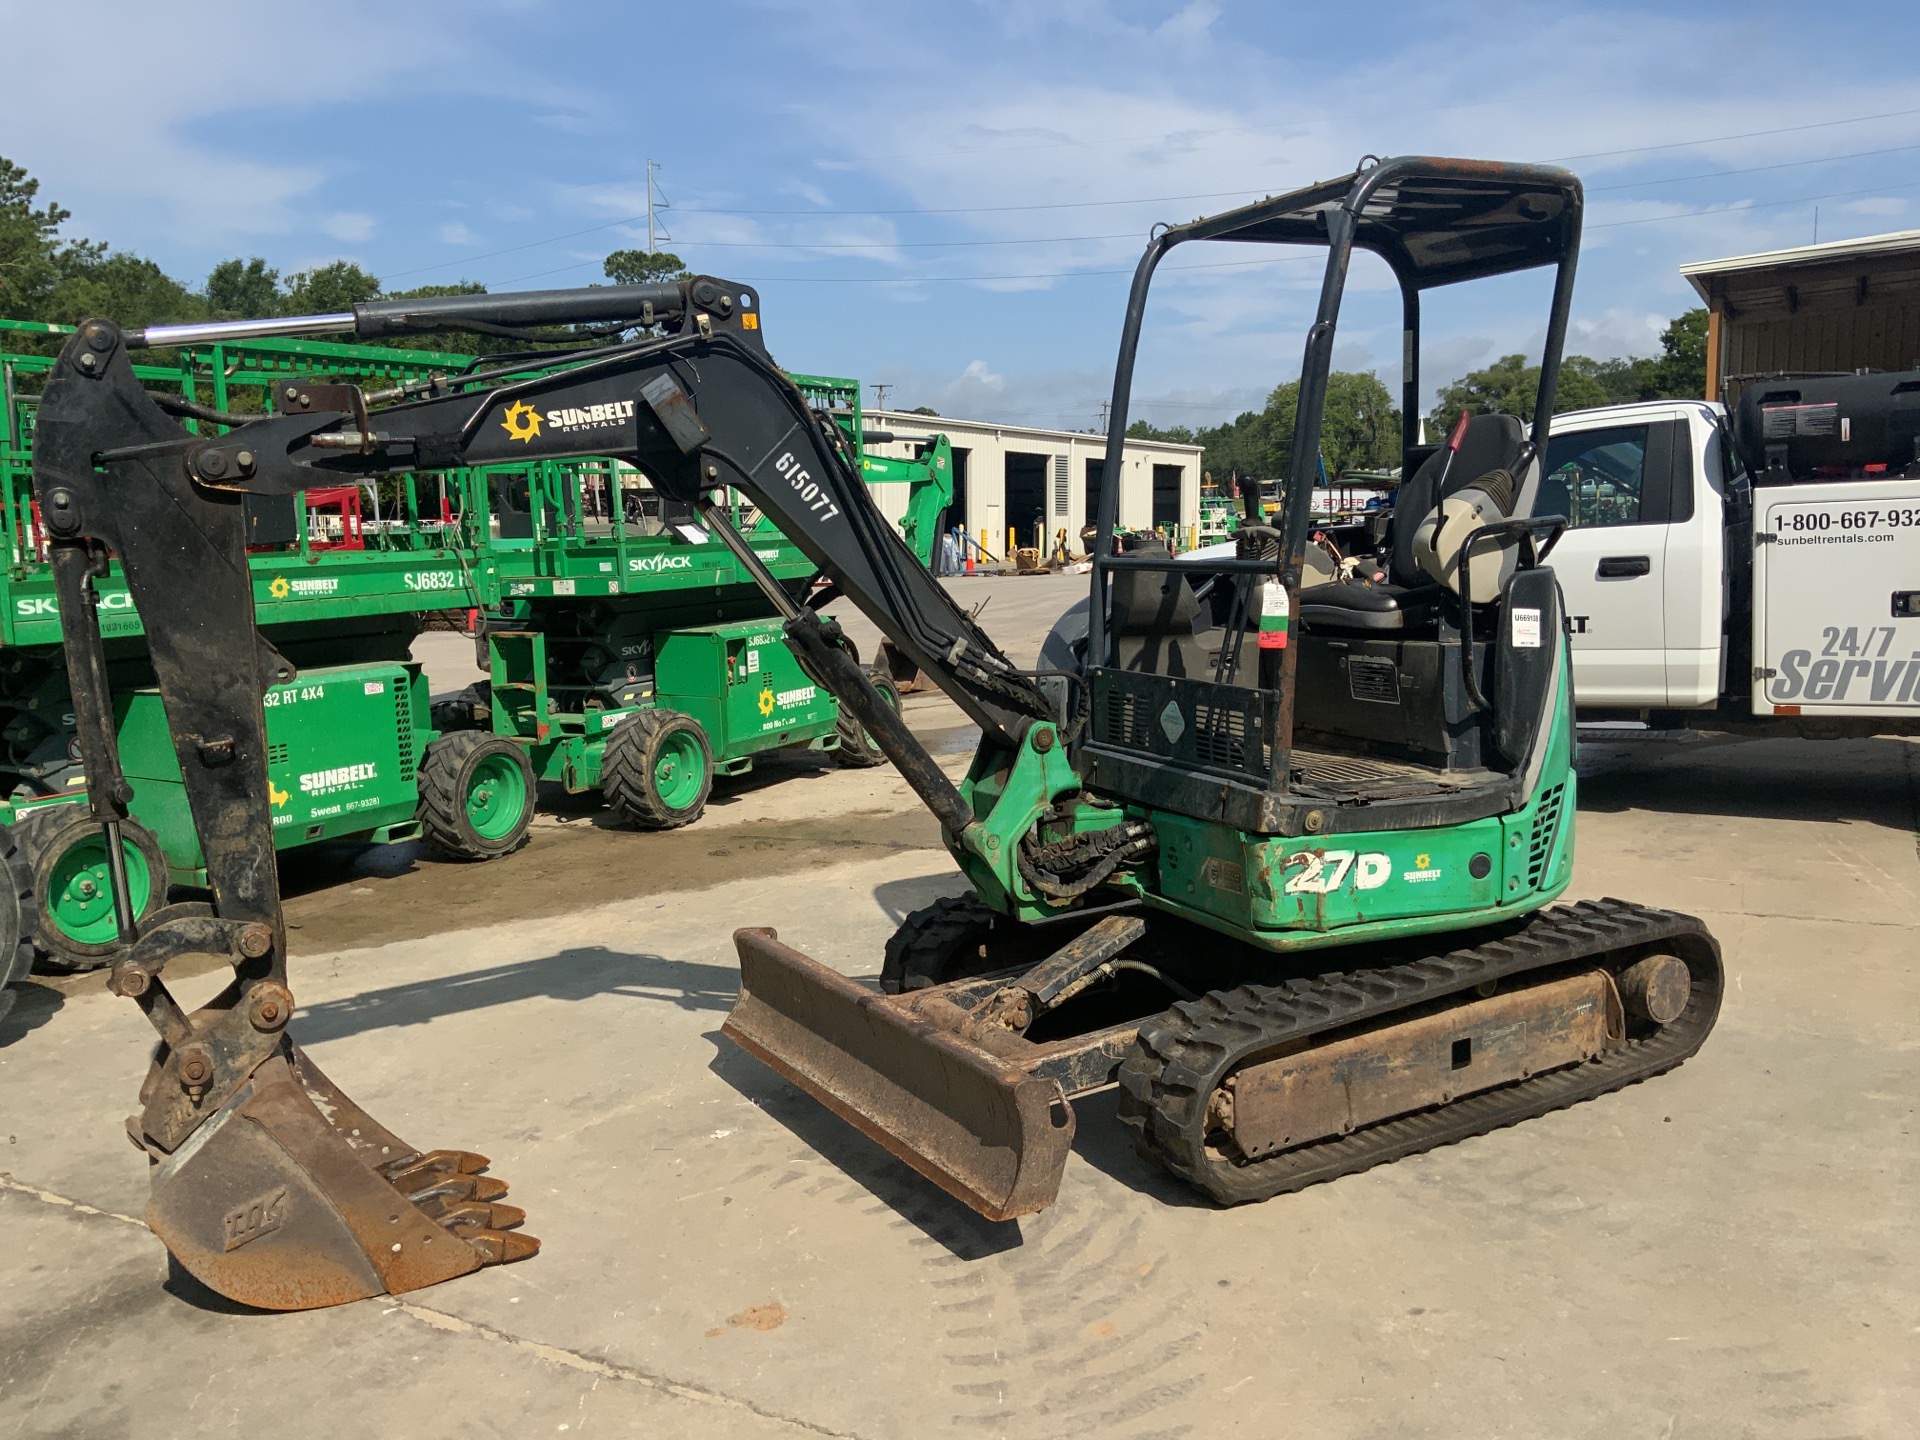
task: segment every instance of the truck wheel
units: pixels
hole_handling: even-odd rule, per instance
[[[447,859],[490,860],[509,853],[523,843],[531,822],[536,796],[533,772],[525,750],[510,741],[483,731],[463,730],[441,736],[427,747],[418,772],[418,818],[429,846]]]
[[[31,812],[7,829],[1,844],[9,879],[17,883],[24,874],[23,930],[42,968],[72,974],[106,965],[120,945],[104,833],[83,805],[62,805]],[[130,896],[136,919],[143,919],[167,899],[169,872],[166,857],[152,833],[134,820],[124,820],[119,827]]]
[[[839,745],[832,753],[838,764],[848,768],[872,768],[886,763],[887,757],[849,709],[841,705],[838,722]],[[901,704],[900,694],[889,672],[882,665],[865,666],[865,673],[878,691],[883,701],[897,713]]]
[[[640,710],[622,721],[613,731],[603,750],[600,783],[605,800],[621,821],[648,829],[668,829],[681,827],[700,817],[710,791],[713,769],[711,749],[702,728],[688,715],[665,709]]]

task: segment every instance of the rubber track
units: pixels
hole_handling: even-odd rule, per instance
[[[1724,983],[1718,945],[1693,917],[1610,899],[1544,910],[1507,938],[1400,965],[1269,986],[1244,986],[1180,1004],[1145,1023],[1118,1074],[1120,1114],[1141,1153],[1225,1205],[1265,1199],[1499,1128],[1612,1091],[1675,1067],[1699,1049],[1717,1017]],[[1227,1074],[1286,1043],[1380,1018],[1502,978],[1581,963],[1616,964],[1655,950],[1678,955],[1692,972],[1692,993],[1683,1015],[1651,1036],[1630,1041],[1585,1064],[1561,1069],[1254,1161],[1236,1163],[1206,1146],[1208,1100]]]

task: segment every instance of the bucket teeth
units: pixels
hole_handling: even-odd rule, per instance
[[[540,1242],[537,1238],[518,1233],[492,1230],[481,1230],[464,1237],[468,1245],[479,1254],[483,1265],[512,1263],[538,1254]]]
[[[480,1202],[468,1202],[447,1207],[438,1216],[427,1210],[444,1228],[464,1238],[483,1231],[516,1229],[525,1221],[525,1211],[515,1206]]]
[[[400,1186],[411,1202],[423,1208],[436,1201],[492,1201],[503,1197],[508,1191],[507,1183],[493,1176],[460,1174],[437,1179],[414,1188]]]
[[[435,1184],[448,1177],[474,1174],[486,1170],[490,1162],[485,1157],[472,1152],[443,1149],[407,1155],[377,1167],[379,1173],[403,1190]]]

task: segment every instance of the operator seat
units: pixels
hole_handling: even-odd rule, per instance
[[[1528,434],[1519,418],[1505,413],[1472,416],[1454,462],[1441,483],[1447,452],[1444,447],[1434,452],[1397,491],[1388,537],[1387,582],[1373,585],[1337,582],[1310,587],[1300,592],[1301,624],[1308,630],[1327,632],[1402,633],[1427,627],[1436,620],[1444,587],[1420,569],[1414,559],[1414,536],[1420,525],[1442,500],[1493,470],[1510,470],[1518,461]]]
[[[1113,572],[1109,621],[1116,668],[1141,673],[1179,676],[1191,679],[1211,679],[1215,669],[1206,646],[1195,636],[1202,609],[1188,579],[1175,572],[1122,569]]]

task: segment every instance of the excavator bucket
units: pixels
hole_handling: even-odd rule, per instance
[[[485,1174],[486,1158],[465,1151],[416,1151],[377,1123],[339,1090],[290,1039],[258,1067],[236,1093],[169,1155],[157,1155],[146,1221],[180,1263],[207,1287],[232,1300],[268,1311],[310,1309],[412,1290],[537,1252],[539,1241],[514,1232],[524,1212],[497,1202],[508,1187]]]
[[[777,940],[773,930],[749,928],[734,932],[742,972],[740,995],[722,1030],[729,1038],[926,1177],[992,1221],[1043,1210],[1055,1200],[1074,1132],[1074,1114],[1058,1081],[1037,1075],[981,1048],[917,1008],[912,996],[881,996]]]

